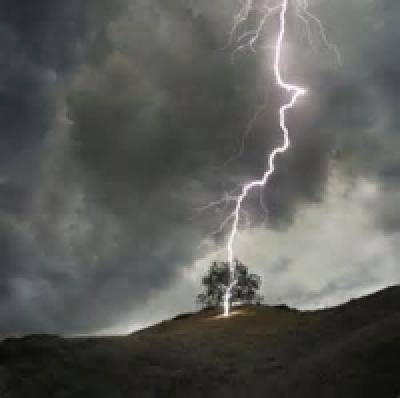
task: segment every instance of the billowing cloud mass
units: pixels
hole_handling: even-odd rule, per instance
[[[213,208],[200,213],[196,210],[263,170],[266,151],[281,139],[275,113],[284,98],[273,82],[270,45],[277,28],[272,18],[264,48],[256,54],[247,51],[236,55],[232,63],[232,48],[226,46],[235,3],[227,0],[128,0],[110,1],[54,0],[26,1],[5,0],[0,6],[0,112],[2,143],[0,150],[0,336],[37,332],[82,333],[129,329],[193,307],[195,290],[210,259],[223,256],[224,232],[210,236],[227,214],[227,208]],[[314,50],[309,46],[303,24],[292,15],[285,50],[284,74],[309,87],[309,93],[290,116],[293,144],[291,151],[280,158],[276,174],[261,198],[256,195],[246,203],[249,226],[238,237],[237,255],[263,277],[266,303],[284,302],[306,308],[335,304],[356,295],[400,281],[396,258],[399,254],[400,224],[398,201],[400,195],[399,80],[398,73],[400,29],[396,20],[400,7],[396,0],[313,1],[313,10],[325,23],[330,39],[339,45],[344,65],[339,69],[334,56],[315,36]],[[232,158],[241,146],[242,135],[256,110],[265,103],[265,110],[255,123],[240,157]]]

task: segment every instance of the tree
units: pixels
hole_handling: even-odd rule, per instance
[[[213,261],[207,273],[202,279],[202,284],[204,288],[203,292],[197,296],[197,301],[205,307],[216,307],[221,305],[223,301],[226,289],[230,282],[229,262],[221,262]],[[260,303],[263,298],[258,294],[261,284],[261,276],[254,274],[249,274],[248,269],[244,264],[237,260],[234,261],[234,279],[236,282],[232,289],[230,302],[243,304]]]

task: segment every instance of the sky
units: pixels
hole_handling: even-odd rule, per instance
[[[273,80],[273,45],[278,27],[276,18],[270,19],[257,52],[245,51],[233,55],[234,45],[229,43],[229,33],[238,2],[229,0],[1,0],[0,13],[0,337],[34,333],[81,334],[126,333],[182,312],[196,310],[195,295],[201,291],[200,280],[212,260],[225,260],[224,245],[228,230],[215,233],[229,212],[229,207],[201,208],[263,172],[266,153],[282,140],[276,112],[286,99]],[[262,292],[266,304],[284,303],[298,308],[309,309],[335,305],[400,281],[398,260],[400,253],[400,134],[399,26],[400,4],[397,0],[312,0],[309,7],[323,22],[330,40],[338,46],[343,60],[342,66],[321,40],[314,25],[312,46],[303,25],[290,7],[281,70],[286,79],[307,87],[308,92],[288,118],[293,147],[277,161],[277,171],[266,189],[249,197],[235,247],[237,257],[263,278]],[[258,108],[263,110],[246,139],[244,151],[240,151],[243,134]]]

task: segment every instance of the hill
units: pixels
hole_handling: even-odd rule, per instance
[[[117,337],[63,339],[56,336],[30,336],[18,339],[8,339],[0,344],[0,398],[7,398],[82,398],[222,397],[319,398],[396,398],[400,396],[400,288],[398,285],[332,309],[310,312],[302,312],[282,306],[243,306],[235,309],[235,313],[229,318],[221,318],[216,311],[209,310],[181,316],[127,336]]]

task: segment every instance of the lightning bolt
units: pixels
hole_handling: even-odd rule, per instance
[[[289,131],[286,122],[286,118],[288,111],[295,107],[300,97],[306,95],[306,89],[284,80],[281,71],[281,55],[286,32],[287,16],[290,0],[277,0],[272,7],[269,0],[238,0],[240,5],[239,12],[235,15],[232,28],[229,35],[229,45],[236,43],[232,56],[233,61],[236,53],[248,49],[255,52],[268,18],[279,14],[279,34],[273,47],[274,53],[274,75],[276,84],[290,95],[288,102],[282,105],[279,110],[279,124],[283,139],[282,144],[274,148],[268,155],[267,166],[263,174],[259,179],[254,179],[226,194],[219,200],[212,202],[207,205],[197,209],[199,212],[224,205],[224,209],[232,204],[233,209],[213,234],[219,234],[229,225],[231,226],[226,245],[226,249],[229,267],[229,280],[225,289],[223,302],[224,316],[229,316],[232,292],[237,282],[235,275],[236,265],[234,247],[241,219],[245,214],[243,204],[251,192],[257,188],[263,188],[268,184],[270,177],[275,173],[275,163],[277,156],[287,151],[290,147]],[[342,58],[337,46],[329,41],[323,25],[319,18],[309,10],[309,0],[293,0],[295,4],[296,16],[304,23],[306,35],[311,48],[315,51],[315,44],[313,38],[313,27],[316,26],[323,44],[336,56],[337,64],[342,66]],[[259,116],[264,112],[266,106],[262,105],[257,111],[249,123],[242,138],[241,145],[237,153],[226,162],[224,166],[239,157],[244,153],[245,142]],[[256,27],[240,34],[239,29],[249,20],[252,13],[258,14],[260,18]],[[261,194],[260,203],[265,210]]]
[[[251,191],[257,188],[265,187],[275,171],[275,162],[278,155],[284,153],[289,149],[290,145],[289,131],[286,122],[286,118],[287,112],[295,106],[299,98],[306,94],[306,89],[285,81],[282,77],[280,66],[282,50],[286,29],[286,23],[288,7],[288,0],[282,0],[278,7],[268,8],[258,27],[254,32],[250,42],[250,48],[254,50],[254,44],[258,39],[263,26],[267,17],[278,8],[279,10],[279,33],[275,44],[274,73],[275,79],[278,86],[290,94],[290,100],[279,108],[279,122],[283,137],[283,143],[279,146],[274,148],[268,156],[267,168],[261,178],[253,180],[242,186],[240,194],[235,199],[235,203],[234,210],[228,218],[232,220],[232,227],[228,238],[226,247],[230,274],[230,280],[224,294],[224,315],[228,317],[230,309],[230,301],[232,294],[232,290],[237,282],[235,278],[234,243],[237,236],[242,207],[243,203]],[[246,19],[251,9],[252,1],[248,0],[245,4],[244,8],[235,19],[235,29]]]

